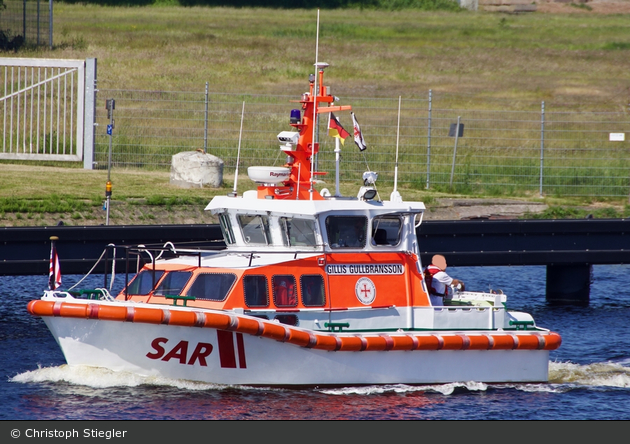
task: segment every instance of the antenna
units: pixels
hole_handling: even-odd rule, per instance
[[[401,96],[399,96],[398,113],[397,133],[396,146],[395,168],[394,183],[394,188],[390,196],[390,200],[393,202],[402,202],[402,199],[400,195],[397,190],[398,166],[399,139],[400,131],[400,125],[401,103]]]
[[[243,126],[244,114],[245,101],[243,101],[242,108],[241,121],[240,125],[239,140],[237,155],[237,159],[236,163],[235,174],[234,184],[232,196],[236,196],[237,194],[238,166],[239,168],[240,155],[242,135]]]
[[[318,70],[319,66],[318,59],[319,31],[320,15],[320,11],[318,8],[317,15],[316,49],[315,66],[316,70],[314,84],[313,95],[314,93],[313,102],[313,133],[312,137],[311,160],[310,183],[310,187],[309,192],[310,196],[310,200],[313,200],[313,195],[314,189],[313,190],[314,179],[313,181],[314,173],[314,156],[316,135],[316,131],[317,125],[315,124],[317,117],[317,99],[318,93],[317,88]]]

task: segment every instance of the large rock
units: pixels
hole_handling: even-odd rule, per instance
[[[187,188],[208,186],[213,187],[221,187],[223,180],[223,168],[224,164],[223,160],[213,155],[199,151],[180,152],[172,157],[170,183],[183,188]]]

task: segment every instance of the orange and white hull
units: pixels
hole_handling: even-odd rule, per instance
[[[95,301],[66,302],[49,300],[37,300],[30,303],[27,310],[35,315],[42,316],[61,348],[69,365],[97,366],[120,371],[221,384],[290,386],[388,384],[424,384],[460,381],[499,382],[545,382],[548,378],[549,351],[560,346],[560,336],[547,331],[527,332],[396,332],[363,334],[318,332],[224,311],[146,306],[128,303]]]

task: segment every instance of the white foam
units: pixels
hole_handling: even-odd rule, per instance
[[[559,393],[569,391],[577,387],[604,388],[630,388],[630,368],[619,363],[605,362],[582,365],[569,362],[549,362],[549,382],[536,384],[488,384],[472,381],[441,384],[411,385],[402,384],[376,385],[356,387],[352,386],[332,389],[318,389],[322,393],[332,395],[371,395],[391,392],[396,393],[433,392],[451,396],[458,388],[470,391],[485,391],[490,387],[499,389],[510,388],[527,392],[544,392]],[[25,383],[63,383],[94,388],[131,387],[146,386],[162,386],[194,391],[226,389],[231,386],[168,378],[157,376],[146,376],[124,372],[117,372],[98,367],[61,365],[53,367],[40,367],[35,370],[20,373],[9,379],[10,382]],[[255,388],[240,386],[243,390],[270,390],[270,388],[259,387]]]
[[[380,385],[356,387],[347,387],[331,389],[324,389],[318,390],[322,393],[333,395],[346,395],[350,394],[367,395],[380,394],[389,392],[402,393],[425,392],[435,392],[450,396],[457,388],[464,388],[470,391],[485,391],[488,386],[483,383],[472,381],[467,382],[461,382],[444,384],[416,385],[412,386],[404,384],[388,385]]]
[[[58,383],[63,382],[74,385],[87,386],[92,388],[135,387],[144,385],[155,386],[169,386],[187,390],[208,390],[225,389],[226,385],[210,384],[192,381],[172,379],[156,376],[146,376],[125,372],[117,372],[102,368],[83,366],[74,366],[62,365],[54,367],[44,367],[18,374],[10,379],[10,382],[29,383],[40,383],[49,382]]]
[[[607,362],[582,365],[569,362],[550,362],[549,371],[549,379],[550,383],[561,384],[567,384],[575,386],[606,387],[613,387],[626,388],[630,387],[630,368],[619,363]]]

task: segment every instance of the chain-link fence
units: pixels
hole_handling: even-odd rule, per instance
[[[7,8],[0,10],[0,50],[8,51],[13,50],[17,51],[22,45],[35,46],[49,46],[52,50],[53,18],[53,0],[2,0]]]
[[[344,97],[337,105],[351,104],[369,148],[361,153],[349,137],[342,148],[341,181],[356,181],[366,169],[378,172],[381,186],[393,183],[398,148],[398,183],[421,189],[492,195],[544,195],[614,197],[628,196],[630,189],[629,141],[624,137],[630,130],[630,118],[627,113],[577,112],[550,112],[542,102],[525,111],[474,109],[457,109],[448,95],[428,92],[426,99]],[[183,151],[202,150],[219,157],[225,162],[224,176],[229,177],[235,171],[243,105],[244,111],[239,170],[256,165],[283,165],[286,159],[276,138],[279,131],[294,130],[289,125],[290,110],[301,106],[294,102],[300,97],[198,92],[107,90],[100,89],[98,96],[94,160],[97,168],[107,168],[109,140],[106,129],[108,123],[104,100],[112,97],[116,102],[112,140],[112,166],[169,170],[173,155]],[[334,138],[327,136],[328,116],[321,116],[319,126],[320,153],[317,162],[317,170],[330,172],[327,181],[331,181],[335,170]],[[352,133],[352,122],[348,113],[338,113],[341,124]],[[457,138],[453,130],[459,119],[462,129]]]

